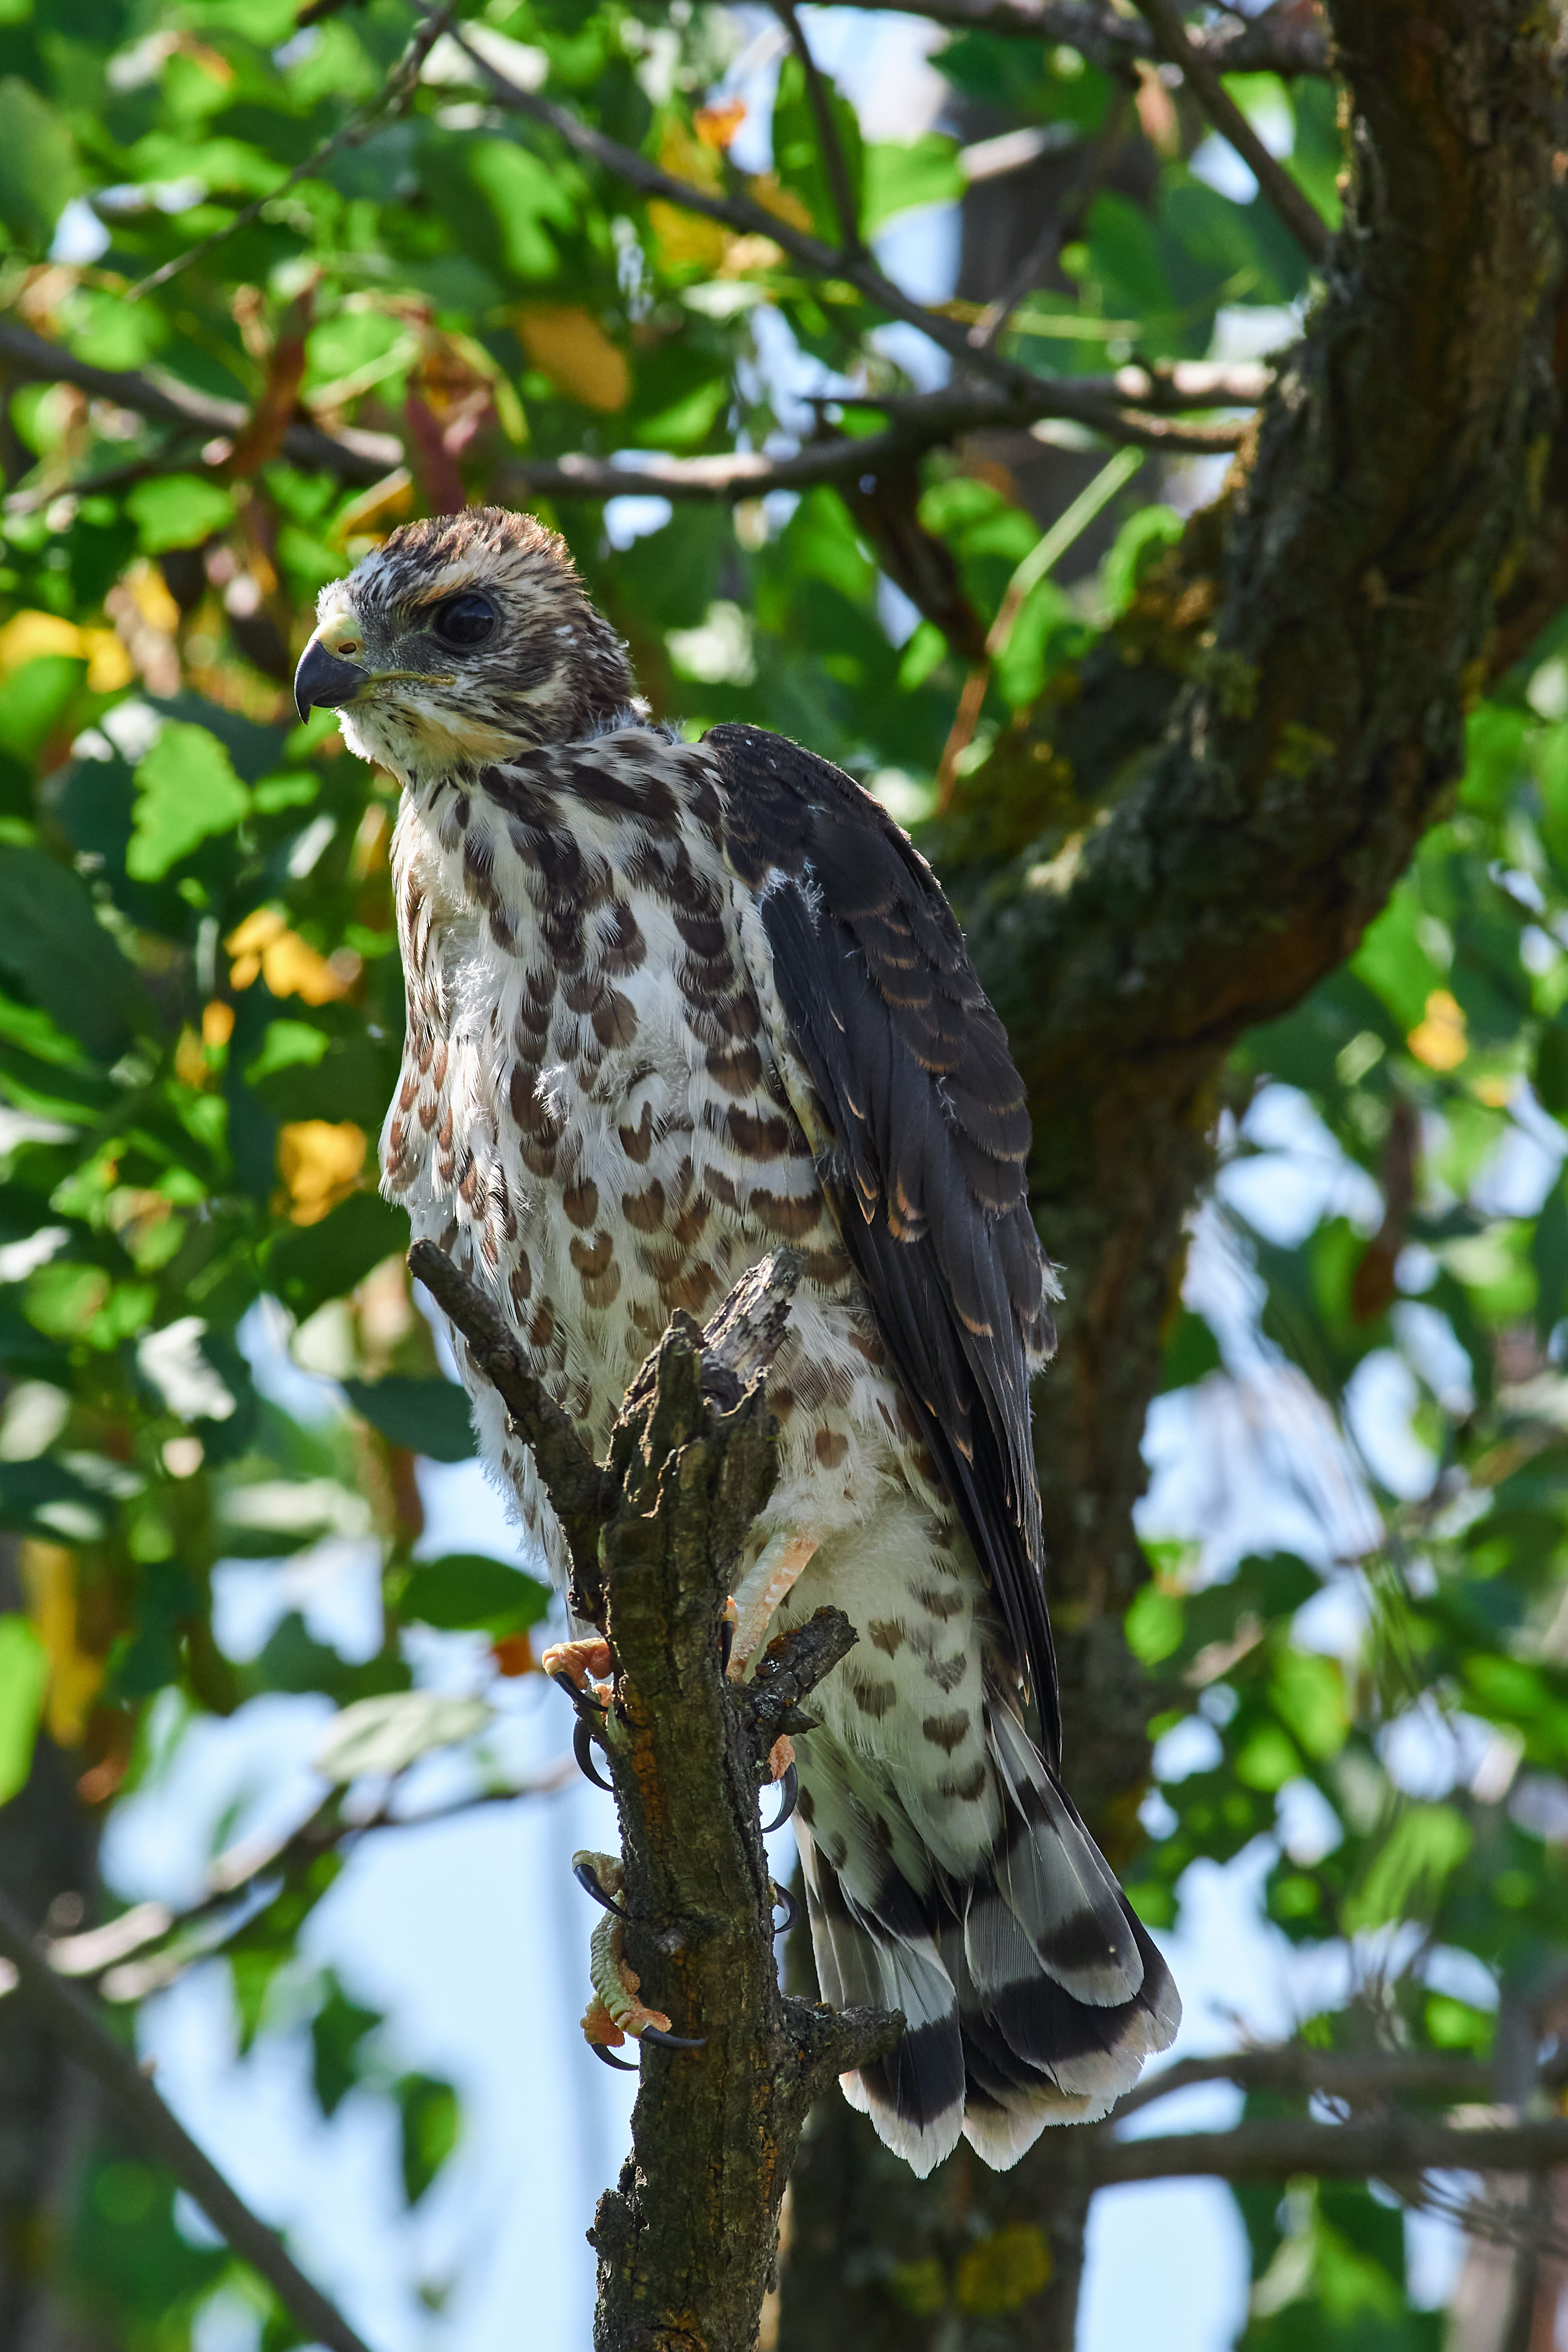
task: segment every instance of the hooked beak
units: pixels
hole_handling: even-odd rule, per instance
[[[368,671],[331,652],[317,635],[312,636],[302,656],[294,678],[294,700],[301,722],[307,719],[313,707],[340,708],[353,700],[371,679]]]

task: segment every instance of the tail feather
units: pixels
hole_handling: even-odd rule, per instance
[[[962,2126],[965,2104],[965,2068],[958,2014],[951,1979],[922,1919],[913,1891],[886,1864],[879,1886],[878,1912],[857,1901],[803,1823],[798,1836],[821,1990],[833,2007],[867,2005],[903,2011],[907,2028],[891,2055],[840,2080],[851,2105],[870,2115],[881,2137],[923,2178],[955,2147]]]
[[[802,1739],[801,1858],[821,1992],[835,2007],[865,2002],[903,2011],[908,2029],[890,2058],[842,2080],[847,2098],[869,2115],[880,2137],[924,2178],[965,2135],[986,2163],[1003,2170],[1017,2161],[1048,2125],[1103,2117],[1136,2079],[1147,2056],[1170,2045],[1180,2021],[1180,2003],[1166,1965],[1071,1805],[1009,1711],[995,1706],[988,1723],[991,1759],[1003,1801],[999,1833],[965,1884],[932,1865],[919,1886],[892,1861],[894,1794],[867,1781],[867,1767],[822,1730]]]

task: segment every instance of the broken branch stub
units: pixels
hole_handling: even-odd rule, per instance
[[[782,1994],[774,1960],[773,1888],[758,1821],[758,1772],[779,1733],[810,1727],[800,1703],[857,1638],[843,1612],[827,1607],[771,1643],[747,1686],[726,1680],[719,1633],[734,1570],[774,1483],[778,1433],[765,1390],[802,1266],[799,1252],[782,1249],[747,1273],[704,1328],[679,1313],[629,1388],[603,1465],[593,1463],[567,1416],[544,1395],[495,1306],[432,1244],[416,1244],[409,1262],[466,1341],[470,1363],[497,1387],[534,1458],[572,1549],[575,1595],[608,1642],[614,1673],[609,1704],[592,1736],[610,1765],[625,1855],[620,1949],[647,2009],[668,2018],[682,2049],[644,2039],[632,2154],[597,2210],[591,2238],[599,2256],[598,2352],[644,2352],[678,2343],[711,2352],[749,2352],[775,2261],[779,2209],[808,2107],[834,2077],[890,2051],[904,2027],[897,2013],[814,2005]]]

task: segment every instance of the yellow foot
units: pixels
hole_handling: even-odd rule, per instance
[[[770,1749],[768,1762],[768,1778],[771,1782],[779,1782],[795,1763],[796,1758],[792,1740],[786,1735],[780,1735]]]
[[[737,1621],[727,1668],[729,1679],[741,1680],[752,1657],[764,1643],[770,1619],[820,1548],[817,1539],[795,1536],[779,1536],[770,1542],[745,1577],[734,1602]]]
[[[552,1679],[567,1678],[576,1689],[604,1704],[609,1694],[602,1686],[612,1672],[612,1656],[609,1643],[597,1635],[547,1646],[539,1660],[541,1670]]]

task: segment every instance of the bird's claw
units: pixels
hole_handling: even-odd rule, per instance
[[[618,2071],[639,2072],[639,2068],[632,2063],[619,2058],[601,2043],[591,2041],[588,2044],[597,2058],[608,2066]]]
[[[779,1808],[774,1819],[762,1824],[762,1835],[768,1836],[778,1831],[789,1819],[796,1808],[799,1797],[799,1777],[797,1768],[792,1762],[787,1769],[778,1785],[780,1790],[780,1801]]]
[[[589,1637],[549,1645],[542,1654],[539,1663],[544,1672],[580,1708],[588,1704],[602,1715],[607,1706],[609,1694],[605,1685],[614,1667],[610,1644],[601,1637]]]
[[[644,2042],[651,2042],[663,2048],[679,2051],[695,2049],[706,2046],[706,2037],[683,2038],[652,2025],[644,2024],[638,2038]]]
[[[580,1715],[574,1730],[573,1740],[573,1753],[580,1769],[592,1784],[613,1795],[613,1785],[601,1774],[593,1761],[593,1727],[585,1715]]]
[[[727,1677],[738,1619],[738,1612],[733,1597],[727,1597],[720,1621],[719,1634],[721,1674]]]
[[[600,1881],[593,1861],[589,1855],[580,1853],[574,1856],[571,1867],[573,1876],[585,1892],[606,1910],[621,1917],[626,1916],[624,1906],[607,1893]]]
[[[800,1916],[800,1906],[789,1889],[774,1885],[771,1888],[771,1908],[783,1910],[786,1916],[781,1925],[773,1930],[776,1936],[789,1933],[798,1923]]]
[[[774,1820],[762,1825],[762,1835],[773,1834],[790,1816],[796,1808],[799,1797],[799,1778],[793,1744],[788,1736],[781,1735],[775,1742],[768,1756],[768,1782],[780,1786],[781,1794],[780,1807]]]

